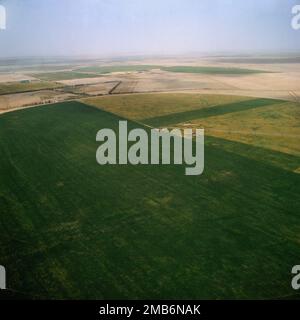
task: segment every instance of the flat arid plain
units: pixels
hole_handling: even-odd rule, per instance
[[[0,256],[9,273],[9,291],[29,298],[146,299],[270,299],[299,297],[291,287],[291,267],[298,263],[300,240],[300,203],[299,199],[300,177],[300,57],[293,55],[282,56],[144,57],[97,59],[0,60],[0,233]],[[182,166],[175,165],[165,166],[99,166],[94,158],[97,149],[96,134],[103,127],[117,130],[119,119],[127,119],[131,128],[205,128],[205,170],[202,176],[186,177]]]

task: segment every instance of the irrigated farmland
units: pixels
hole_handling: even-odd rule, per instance
[[[195,73],[212,74],[237,75],[243,75],[259,73],[265,73],[266,71],[251,69],[238,68],[222,67],[200,66],[172,66],[170,67],[162,67],[161,69],[165,71],[171,72],[184,73]]]
[[[43,298],[183,298],[187,299],[254,298],[277,298],[295,295],[289,281],[290,267],[298,263],[300,212],[299,191],[300,175],[265,160],[264,155],[268,158],[269,150],[212,137],[206,137],[205,170],[203,176],[185,177],[183,166],[99,166],[94,157],[98,146],[95,140],[97,130],[104,128],[117,129],[120,118],[116,115],[78,102],[68,102],[4,114],[0,118],[0,223],[0,256],[10,275],[9,288],[32,297]],[[196,109],[196,99],[203,108],[221,103],[221,97],[197,97],[189,110]],[[222,105],[230,104],[230,99],[242,109],[245,99],[224,98]],[[287,154],[270,151],[276,157],[286,161]],[[268,105],[266,100],[256,104],[257,110]],[[143,127],[139,124],[129,121],[129,128]],[[179,102],[173,113],[183,112]],[[129,111],[133,107],[129,101],[123,100]],[[151,111],[145,114],[144,119],[154,117]],[[162,104],[160,116],[167,114]],[[105,105],[108,100],[103,99],[100,104]],[[300,159],[294,156],[294,165]],[[140,112],[136,118],[142,119]]]
[[[77,69],[76,71],[85,72],[91,72],[101,74],[106,74],[116,72],[128,72],[143,71],[147,71],[153,69],[159,68],[159,66],[151,65],[122,65],[118,66],[90,66]]]
[[[163,94],[145,94],[101,97],[84,99],[85,103],[96,107],[139,122],[148,125],[156,127],[183,128],[204,128],[206,136],[212,136],[223,142],[222,146],[228,150],[256,160],[267,162],[291,171],[300,172],[299,153],[299,146],[298,142],[300,134],[299,104],[275,99],[255,98],[224,95],[165,93]],[[223,138],[244,143],[234,144],[227,142]],[[257,147],[253,153],[254,148],[249,148],[249,144]]]
[[[168,116],[174,114],[199,110],[219,105],[234,103],[251,100],[251,98],[245,97],[217,95],[185,94],[170,93],[166,94],[142,94],[124,95],[89,98],[84,100],[85,103],[116,114],[129,119],[142,121],[150,118]]]
[[[68,80],[86,78],[92,78],[99,77],[99,75],[92,74],[88,73],[75,72],[71,71],[61,71],[59,72],[53,72],[41,73],[33,74],[32,76],[38,79],[46,81],[55,81]]]

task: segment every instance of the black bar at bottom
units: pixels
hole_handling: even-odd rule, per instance
[[[31,319],[42,319],[46,316],[56,318],[60,318],[60,316],[88,319],[165,319],[169,318],[180,319],[220,319],[224,318],[237,319],[264,317],[276,316],[284,319],[290,314],[297,314],[300,306],[299,301],[197,301],[193,300],[189,301],[153,301],[149,300],[141,301],[26,301],[0,300],[0,306],[1,314],[6,315],[9,319],[15,317],[27,317]]]

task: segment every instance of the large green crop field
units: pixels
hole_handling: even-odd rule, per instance
[[[98,145],[95,140],[97,130],[104,128],[117,129],[120,116],[78,102],[67,102],[4,114],[0,118],[0,264],[5,265],[8,273],[8,286],[11,290],[36,298],[191,298],[205,299],[238,298],[244,299],[255,298],[263,299],[295,296],[290,284],[292,266],[299,263],[300,205],[299,197],[300,175],[272,162],[269,158],[300,167],[298,157],[238,142],[210,136],[206,137],[204,174],[200,176],[184,176],[184,166],[98,166],[95,156]],[[254,103],[260,109],[271,105],[265,101]],[[129,127],[134,128],[144,126],[131,120]],[[235,104],[228,112],[237,112],[237,100]],[[179,107],[172,111],[177,114],[184,111]],[[189,112],[196,108],[195,101],[190,106]],[[222,104],[219,116],[225,115]],[[152,118],[150,111],[145,118]]]

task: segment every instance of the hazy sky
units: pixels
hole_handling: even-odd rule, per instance
[[[300,30],[296,31],[291,28],[292,8],[295,4],[300,4],[300,0],[75,0],[0,0],[0,4],[4,5],[7,10],[7,29],[0,32],[0,57],[20,56],[81,55],[114,55],[146,53],[151,54],[160,53],[164,54],[198,52],[249,52],[300,51]]]

